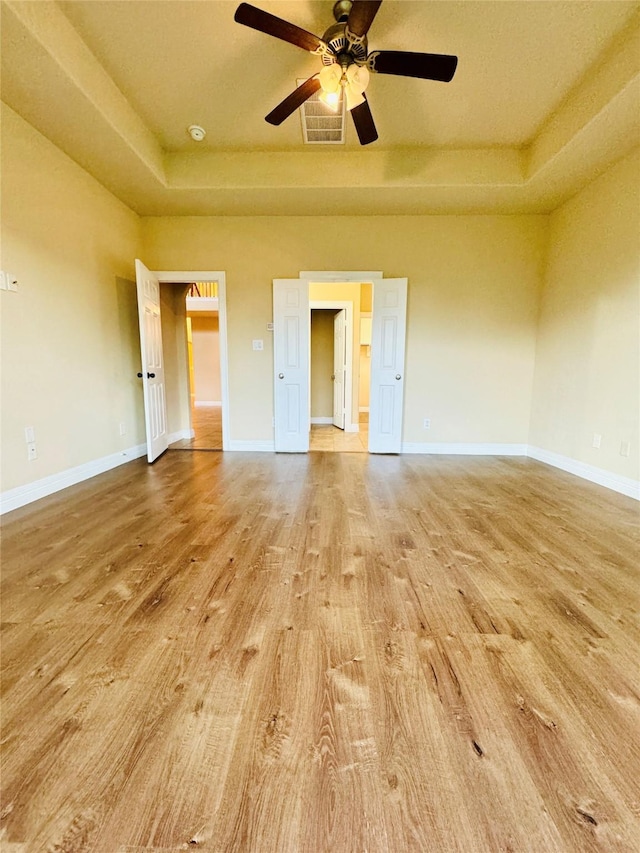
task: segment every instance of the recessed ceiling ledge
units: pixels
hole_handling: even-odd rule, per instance
[[[539,131],[529,148],[526,167],[527,178],[531,178],[538,172],[552,164],[556,157],[570,148],[584,132],[605,138],[610,134],[609,123],[614,115],[618,124],[626,123],[632,135],[640,109],[640,102],[638,98],[638,83],[640,79],[640,15],[636,14],[630,25],[619,35],[595,64],[588,71]]]
[[[4,5],[57,64],[72,83],[90,102],[92,106],[108,123],[159,181],[165,182],[163,155],[161,146],[75,30],[67,18],[54,2],[21,2],[17,0],[4,0]]]
[[[165,168],[168,186],[173,189],[272,187],[276,188],[289,187],[296,188],[355,187],[500,186],[521,186],[524,181],[524,152],[519,149],[446,150],[416,148],[392,151],[343,151],[332,157],[330,152],[208,152],[185,154],[175,153],[166,155]]]

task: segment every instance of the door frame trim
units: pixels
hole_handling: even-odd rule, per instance
[[[383,279],[384,275],[382,271],[323,271],[301,271],[298,278],[307,279],[313,282],[330,282],[337,283],[346,282],[375,283],[376,280]]]
[[[220,362],[222,409],[222,439],[223,451],[228,451],[230,447],[229,379],[226,292],[226,271],[198,270],[151,270],[157,277],[160,283],[181,284],[189,284],[195,281],[216,282],[218,286],[219,345],[220,355]]]
[[[345,389],[345,402],[349,399],[349,407],[345,406],[345,432],[359,432],[359,424],[353,424],[353,342],[354,326],[353,303],[346,300],[327,299],[329,300],[309,300],[310,345],[311,343],[311,310],[346,310],[346,366]],[[311,374],[308,381],[311,387]],[[311,360],[309,366],[311,372]]]

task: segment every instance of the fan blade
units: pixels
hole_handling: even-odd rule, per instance
[[[369,55],[369,68],[378,73],[412,77],[445,82],[450,82],[455,74],[458,61],[457,56],[397,51],[375,51]]]
[[[362,145],[366,145],[376,140],[378,135],[370,108],[368,102],[365,97],[365,101],[351,110],[351,114],[359,140]]]
[[[354,0],[347,22],[347,29],[354,35],[360,37],[365,35],[368,31],[383,0]]]
[[[326,47],[325,42],[318,37],[286,21],[259,9],[247,3],[241,3],[235,12],[234,20],[239,23],[312,52],[320,48]]]
[[[274,125],[278,126],[320,88],[320,83],[316,74],[303,83],[266,116],[265,120]]]

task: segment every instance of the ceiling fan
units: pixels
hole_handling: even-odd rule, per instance
[[[458,60],[456,56],[402,51],[367,51],[367,33],[383,0],[338,0],[332,8],[336,23],[329,27],[321,38],[269,13],[244,2],[239,5],[234,16],[236,22],[295,45],[321,57],[324,67],[298,87],[266,116],[266,121],[274,125],[279,125],[317,91],[323,89],[320,98],[330,105],[338,104],[342,88],[361,144],[366,145],[379,138],[365,93],[370,72],[450,82],[454,75]]]

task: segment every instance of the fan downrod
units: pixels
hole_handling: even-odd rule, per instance
[[[335,20],[339,23],[346,22],[349,16],[353,4],[352,0],[337,0],[333,8],[333,13]]]

